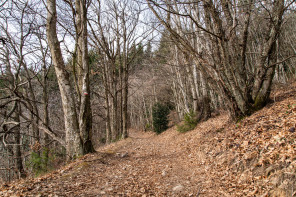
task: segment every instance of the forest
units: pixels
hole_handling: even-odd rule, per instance
[[[271,89],[278,85],[286,86],[296,80],[296,0],[291,0],[0,0],[0,163],[0,184],[18,179],[42,174],[89,153],[93,153],[100,147],[128,138],[131,130],[160,133],[177,124],[177,130],[182,133],[192,130],[199,124],[222,113],[227,113],[232,122],[237,122],[253,114],[271,102]]]

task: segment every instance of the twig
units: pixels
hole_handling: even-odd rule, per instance
[[[197,197],[200,195],[200,187],[196,196]]]

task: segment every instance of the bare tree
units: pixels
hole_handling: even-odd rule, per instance
[[[82,141],[80,135],[78,122],[76,110],[76,106],[73,93],[73,89],[70,82],[69,74],[66,70],[60,46],[59,39],[58,41],[56,26],[57,22],[56,1],[54,0],[47,0],[47,7],[48,11],[47,18],[47,37],[50,48],[53,61],[59,85],[62,98],[64,115],[65,127],[66,134],[65,139],[66,143],[66,147],[68,159],[77,157],[78,156],[83,155],[83,148]]]
[[[117,1],[108,1],[103,4],[99,1],[92,3],[93,12],[97,13],[96,18],[91,18],[89,23],[91,28],[91,40],[98,54],[100,62],[99,63],[102,69],[105,92],[106,113],[107,129],[107,142],[121,138],[126,138],[128,135],[128,124],[129,120],[128,116],[129,78],[130,72],[135,64],[135,58],[137,57],[141,42],[147,39],[148,36],[152,29],[143,29],[141,34],[137,32],[142,27],[141,24],[140,18],[142,11],[141,5],[136,2],[127,0],[115,2]]]
[[[147,0],[149,7],[160,22],[169,32],[182,51],[189,54],[192,58],[198,69],[207,81],[206,83],[211,85],[217,94],[221,94],[231,112],[233,117],[237,117],[249,114],[265,105],[269,97],[271,84],[276,64],[278,63],[274,60],[274,56],[276,49],[276,41],[280,32],[284,12],[291,3],[291,1],[276,0],[271,2],[267,1],[256,1],[250,0],[246,2],[222,1],[203,0],[190,3],[183,1],[157,1]],[[256,17],[260,17],[266,23],[264,36],[262,36],[254,42],[249,38],[258,30],[251,28],[250,24]],[[250,56],[248,51],[251,43],[257,43],[257,47],[258,51],[255,56],[255,61],[248,61]],[[192,37],[195,37],[194,42],[192,42]]]

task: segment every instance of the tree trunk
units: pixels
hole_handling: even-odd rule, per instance
[[[109,93],[110,93],[109,85],[108,81],[109,81],[107,73],[108,66],[107,68],[106,62],[103,66],[103,80],[105,88],[104,87],[105,96],[106,114],[106,142],[107,144],[111,142],[112,138],[111,130],[111,126],[110,109],[110,103],[109,99],[110,95]]]
[[[227,107],[235,119],[244,116],[248,115],[254,111],[263,107],[266,103],[268,99],[274,73],[274,65],[268,64],[268,60],[275,49],[273,46],[276,41],[279,34],[282,21],[282,17],[285,10],[284,4],[285,0],[273,0],[269,8],[263,7],[262,9],[266,11],[268,19],[266,29],[261,28],[267,32],[257,42],[260,55],[253,55],[258,59],[246,63],[248,54],[247,49],[252,42],[248,40],[250,29],[250,19],[254,18],[249,16],[256,11],[252,7],[259,5],[252,0],[250,0],[242,6],[233,5],[233,11],[229,6],[229,2],[225,0],[220,1],[206,0],[201,1],[203,7],[204,16],[200,19],[190,11],[184,16],[180,10],[184,10],[184,7],[178,8],[183,4],[166,3],[160,4],[156,1],[146,0],[149,7],[160,22],[168,31],[175,42],[183,52],[187,53],[193,56],[199,67],[202,71],[204,75],[209,75],[209,80],[215,81],[217,88],[214,88],[217,93],[223,93],[223,97],[227,100]],[[198,43],[204,46],[202,51],[198,50],[192,41],[190,35],[199,35],[204,43]],[[195,28],[190,31],[185,24],[190,24],[192,20]],[[166,18],[159,10],[167,10],[169,17]],[[264,18],[264,12],[258,11]],[[185,25],[181,24],[181,17]],[[174,20],[169,19],[174,18]]]
[[[89,60],[87,42],[87,11],[86,4],[85,0],[76,0],[76,5],[78,9],[77,16],[78,19],[80,15],[80,21],[77,25],[79,24],[80,28],[78,28],[79,32],[77,32],[79,35],[78,43],[79,42],[79,51],[81,51],[81,56],[82,57],[78,56],[78,64],[80,73],[79,80],[80,82],[79,87],[80,85],[81,100],[79,114],[79,126],[80,134],[82,141],[83,148],[84,154],[95,151],[91,140],[92,128],[92,116],[90,99],[89,72]]]
[[[14,154],[16,167],[18,174],[19,178],[25,178],[26,176],[26,174],[23,165],[22,161],[21,144],[21,132],[20,125],[17,125],[15,129],[15,133],[14,135],[15,141],[14,150]],[[15,121],[19,123],[20,121],[20,114],[21,108],[19,104],[15,104],[17,105],[17,108],[15,114]]]
[[[201,109],[202,107],[201,113],[198,118],[198,120],[204,121],[209,119],[211,116],[211,111],[210,102],[211,104],[210,97],[208,91],[209,91],[207,83],[204,75],[200,71],[201,87],[202,96],[201,99],[201,105],[200,103]]]
[[[128,137],[128,113],[127,109],[128,105],[128,68],[125,67],[123,70],[123,79],[124,77],[123,84],[124,82],[123,89],[123,101],[122,106],[123,104],[123,110],[122,119],[123,125],[122,138],[124,139]]]
[[[77,118],[75,102],[73,92],[74,92],[69,79],[69,75],[66,70],[61,50],[59,41],[57,37],[56,25],[57,21],[56,4],[56,0],[47,0],[47,7],[48,11],[47,16],[47,28],[46,28],[48,43],[50,48],[59,86],[60,91],[62,99],[62,103],[64,114],[65,127],[65,131],[66,135],[65,135],[67,158],[68,160],[83,155],[83,151],[82,140],[81,141],[79,130]]]
[[[124,139],[128,137],[128,111],[127,113],[128,107],[128,79],[129,65],[127,61],[128,61],[127,44],[126,30],[126,26],[124,26],[123,45],[123,63],[122,61],[123,67],[123,94],[122,92],[123,102],[121,103],[122,107],[122,121],[123,125],[122,138]],[[125,23],[124,25],[126,25]]]
[[[47,78],[47,72],[45,56],[43,56],[43,94],[42,96],[43,106],[44,115],[43,119],[44,125],[48,130],[49,126],[49,116],[48,105],[48,101]],[[44,152],[46,159],[46,169],[48,165],[49,149],[49,141],[50,143],[49,135],[46,133],[44,133],[45,153]]]
[[[252,93],[252,97],[254,101],[254,108],[259,109],[263,107],[266,103],[270,93],[271,83],[274,75],[275,65],[269,65],[270,62],[274,63],[273,59],[274,59],[276,48],[276,41],[279,35],[281,25],[282,21],[282,17],[284,12],[284,0],[277,0],[273,8],[274,17],[272,19],[273,23],[268,36],[268,39],[264,45],[260,59],[256,69],[256,74]],[[266,67],[266,60],[268,63]]]
[[[31,120],[35,122],[36,123],[32,124],[32,132],[34,140],[34,144],[40,144],[40,134],[38,126],[39,122],[39,112],[36,100],[36,98],[34,90],[32,84],[30,71],[28,69],[26,64],[24,63],[23,62],[23,66],[27,75],[28,81],[28,87],[25,91],[27,92],[28,98],[32,101],[28,103],[31,109]],[[35,152],[39,155],[40,153],[39,151]]]

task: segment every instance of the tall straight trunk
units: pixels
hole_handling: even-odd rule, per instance
[[[122,61],[123,67],[123,81],[122,98],[123,96],[122,105],[122,127],[123,129],[122,134],[122,138],[124,139],[128,137],[128,111],[127,113],[128,107],[128,78],[129,66],[127,58],[128,57],[127,50],[127,45],[126,30],[124,25],[123,46],[123,63]]]
[[[81,58],[79,54],[78,58],[80,66],[80,73],[79,80],[80,78],[81,100],[79,114],[79,126],[80,134],[82,141],[83,148],[84,154],[91,152],[94,152],[94,148],[91,140],[92,128],[92,116],[90,98],[89,65],[89,60],[87,43],[87,11],[86,4],[85,0],[76,0],[76,4],[79,11],[77,14],[80,16],[80,28],[78,28],[80,34],[78,39],[79,45],[79,51],[81,51]]]
[[[128,137],[128,110],[127,112],[128,106],[128,69],[126,66],[123,70],[123,84],[124,82],[123,89],[123,104],[122,102],[123,107],[122,118],[123,126],[122,137],[123,139]]]
[[[118,117],[118,111],[119,113],[118,106],[118,95],[116,82],[115,84],[114,82],[113,90],[112,111],[113,109],[112,117],[112,121],[113,119],[112,124],[113,128],[112,137],[113,140],[117,140],[119,134],[119,130],[117,129],[119,129],[118,124],[119,126]]]
[[[109,97],[111,113],[110,112],[111,124],[111,140],[114,141],[118,140],[119,135],[119,131],[118,113],[119,112],[118,107],[118,90],[117,92],[118,86],[118,76],[116,66],[115,59],[110,59],[106,62],[109,62],[109,68],[106,68],[108,75],[109,73],[109,78],[108,83],[110,88],[109,89]]]
[[[62,100],[62,104],[63,108],[65,125],[65,131],[66,151],[68,160],[79,156],[83,154],[83,148],[79,130],[74,97],[73,92],[74,92],[69,79],[69,75],[66,70],[60,46],[60,43],[57,37],[56,25],[57,21],[56,4],[56,0],[47,0],[47,7],[48,11],[47,16],[47,25],[46,29],[48,42],[51,52],[51,54],[56,73],[60,91]]]
[[[108,81],[109,81],[108,77],[107,72],[108,67],[107,64],[104,64],[103,67],[103,80],[105,88],[104,89],[105,93],[105,97],[106,113],[106,143],[110,143],[112,139],[111,129],[111,125],[110,110],[110,103],[109,99],[110,95],[109,93],[110,93],[109,85]]]
[[[123,110],[124,98],[123,99],[124,95],[123,93],[124,89],[124,83],[125,85],[123,78],[123,68],[121,64],[119,71],[119,78],[120,82],[119,89],[120,87],[119,95],[119,99],[120,97],[119,102],[120,102],[119,105],[119,115],[118,119],[120,135],[122,135],[124,130],[123,116],[124,116],[123,112],[124,108]],[[123,136],[120,137],[124,138]]]
[[[107,144],[111,142],[112,138],[111,129],[111,125],[110,112],[110,108],[108,94],[104,94],[107,96],[105,101],[106,107],[106,142]],[[105,91],[106,93],[106,90]]]
[[[201,89],[202,94],[200,107],[202,108],[201,111],[201,112],[198,118],[200,120],[206,120],[210,118],[211,116],[210,98],[209,93],[209,89],[207,84],[206,77],[202,74],[204,73],[200,72],[201,86],[202,91]]]
[[[32,85],[31,81],[31,77],[28,70],[26,65],[24,63],[23,66],[27,75],[28,81],[27,88],[24,89],[25,94],[29,101],[27,103],[28,110],[30,111],[30,120],[32,121],[31,128],[31,143],[36,145],[40,144],[40,134],[38,126],[37,126],[39,122],[39,115],[37,106],[35,96]],[[34,150],[36,154],[40,155],[40,151],[38,150]]]
[[[48,98],[47,81],[47,70],[46,65],[45,56],[43,56],[43,94],[42,96],[43,106],[44,115],[43,119],[44,125],[48,130],[49,126],[49,119],[48,102]],[[49,143],[50,141],[49,136],[46,132],[44,135],[45,151],[44,153],[46,158],[46,169],[48,164],[49,150]]]
[[[22,157],[21,148],[21,132],[20,125],[18,125],[15,127],[15,131],[14,138],[15,138],[14,153],[16,168],[18,173],[18,177],[21,178],[25,178],[26,176],[25,170],[24,170]],[[17,105],[16,113],[15,111],[15,116],[14,118],[16,122],[20,122],[20,114],[21,108],[19,104],[15,104]]]
[[[180,58],[180,52],[177,46],[175,46],[175,55],[174,53],[176,64],[175,68],[173,72],[175,73],[177,82],[177,87],[179,91],[180,92],[176,94],[181,94],[181,96],[178,96],[179,98],[180,107],[182,108],[182,116],[186,113],[190,112],[189,104],[189,100],[187,92],[186,81],[182,75],[181,71],[182,67],[180,65],[183,63],[179,60]]]
[[[48,47],[47,45],[45,49],[44,46],[43,47],[41,35],[39,35],[38,38],[41,53],[42,57],[42,64],[43,62],[42,69],[42,100],[43,104],[42,106],[44,113],[43,119],[43,123],[46,129],[49,129],[49,119],[48,100],[48,71],[50,67],[47,68],[47,63],[46,59],[47,55]],[[44,150],[45,160],[46,170],[48,165],[49,151],[49,147],[50,139],[49,135],[45,132],[44,133],[44,138],[45,148]]]
[[[39,111],[37,105],[35,94],[31,83],[29,79],[29,93],[30,97],[33,102],[32,104],[33,110],[33,119],[31,120],[34,120],[35,124],[32,124],[32,127],[34,139],[35,143],[39,144],[40,142],[40,133],[39,129],[37,125],[39,125]]]
[[[194,113],[197,113],[198,107],[198,101],[200,96],[199,85],[198,87],[197,73],[198,75],[197,71],[197,67],[195,63],[193,63],[192,68],[192,72],[193,88],[192,93],[193,91],[193,109]]]
[[[28,88],[25,90],[28,92],[28,96],[32,102],[30,102],[31,112],[31,121],[32,119],[35,123],[36,124],[32,124],[32,132],[34,139],[33,139],[35,144],[40,144],[40,133],[39,129],[37,125],[39,125],[39,112],[37,104],[35,101],[36,101],[36,99],[34,91],[31,80],[31,77],[26,65],[27,64],[23,64],[24,67],[28,77]],[[39,152],[36,153],[39,154]]]

